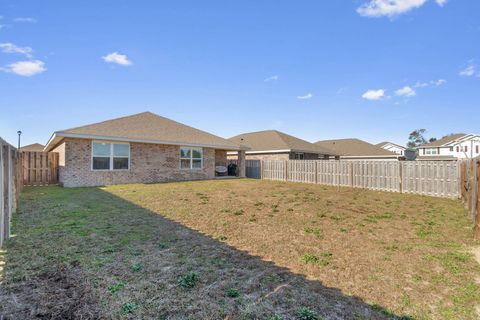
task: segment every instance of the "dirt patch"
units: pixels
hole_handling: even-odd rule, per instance
[[[2,314],[5,319],[64,319],[68,320],[73,319],[103,319],[102,313],[92,289],[84,279],[83,271],[76,265],[69,267],[62,266],[52,271],[42,273],[37,276],[18,284],[6,285],[8,292],[0,293],[0,319]]]

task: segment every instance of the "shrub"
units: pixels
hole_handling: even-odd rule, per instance
[[[193,272],[188,272],[190,273],[185,274],[180,277],[178,281],[179,285],[185,288],[189,288],[188,289],[195,287],[199,280],[199,277],[197,273]]]

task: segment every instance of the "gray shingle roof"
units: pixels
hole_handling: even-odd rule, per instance
[[[309,142],[287,134],[276,130],[268,130],[256,132],[246,133],[235,136],[229,139],[232,141],[250,148],[248,151],[272,151],[287,150],[299,152],[316,153],[328,155],[333,155],[332,151],[326,148],[319,147]]]
[[[238,150],[241,146],[231,141],[209,133],[177,122],[150,112],[141,113],[96,123],[55,132],[55,135],[61,137],[70,136],[74,136],[90,138],[115,138],[116,140],[125,139],[125,141],[130,141],[171,144],[200,146],[221,148],[230,150]]]
[[[394,153],[362,140],[354,138],[348,139],[325,140],[316,142],[315,145],[322,147],[327,148],[331,150],[336,154],[343,156],[399,156]]]
[[[435,141],[430,143],[429,143],[419,146],[419,148],[428,147],[439,147],[443,145],[458,139],[461,138],[467,134],[464,133],[457,133],[459,134],[454,134]]]

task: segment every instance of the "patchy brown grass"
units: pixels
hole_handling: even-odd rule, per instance
[[[77,293],[54,298],[65,306],[63,312],[81,313],[85,317],[131,318],[274,319],[294,319],[311,312],[327,319],[351,319],[394,318],[406,315],[420,319],[477,319],[474,306],[480,299],[480,285],[474,281],[480,270],[472,256],[471,225],[460,202],[453,200],[312,185],[250,180],[227,180],[144,185],[129,185],[79,189],[31,188],[24,191],[20,213],[15,219],[15,237],[3,255],[6,262],[0,294],[0,314],[15,316],[20,314],[13,301],[29,312],[41,309],[22,288],[30,288],[59,270],[72,270],[85,276],[68,280]],[[79,295],[85,302],[79,306],[66,303]]]

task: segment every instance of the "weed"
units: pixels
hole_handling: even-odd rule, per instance
[[[268,319],[271,320],[284,320],[284,319],[281,315],[275,314],[273,316]]]
[[[222,241],[228,240],[227,239],[227,237],[223,235],[219,235],[217,238],[217,240]]]
[[[401,302],[403,306],[407,307],[411,306],[411,302],[410,298],[408,294],[404,292],[401,298]]]
[[[271,206],[272,212],[275,213],[279,212],[278,206],[279,205],[275,204]]]
[[[457,274],[462,273],[466,270],[466,268],[465,264],[467,261],[468,256],[464,253],[458,252],[449,252],[439,258],[442,265],[447,271],[453,274]]]
[[[326,252],[320,253],[320,257],[312,254],[307,253],[301,256],[299,261],[305,264],[316,264],[322,266],[326,266],[330,264],[330,261],[332,257],[332,253]]]
[[[243,209],[238,209],[240,210],[236,210],[234,213],[234,215],[239,216],[239,215],[243,215],[244,211]]]
[[[220,210],[220,212],[224,213],[228,213],[232,210],[225,208],[224,208]]]
[[[138,305],[134,302],[130,302],[123,304],[121,308],[122,314],[124,315],[133,313],[137,308],[138,310]]]
[[[235,298],[240,296],[240,292],[236,289],[234,288],[230,288],[226,291],[226,295],[231,298]]]
[[[139,272],[139,271],[143,270],[144,266],[142,263],[136,263],[131,266],[131,270],[135,272]]]
[[[119,291],[123,288],[124,288],[125,284],[124,282],[119,282],[117,283],[116,283],[112,285],[108,288],[109,292],[113,294],[114,293],[118,292]]]
[[[320,229],[319,228],[305,227],[304,226],[304,230],[307,234],[308,233],[314,234],[316,237],[320,238],[322,237],[322,233]]]
[[[265,204],[262,202],[256,202],[254,205],[258,207],[258,206],[262,206]]]
[[[164,241],[162,241],[158,243],[158,248],[161,249],[165,249],[169,247],[169,246],[168,242]]]
[[[256,222],[257,220],[256,216],[255,215],[254,213],[253,215],[251,215],[250,219],[249,217],[249,222]]]
[[[297,311],[297,319],[302,320],[320,320],[323,318],[320,316],[314,311],[306,307],[300,307]]]
[[[184,288],[190,289],[195,287],[199,280],[199,275],[195,272],[189,272],[189,273],[182,275],[178,280],[179,285]]]

